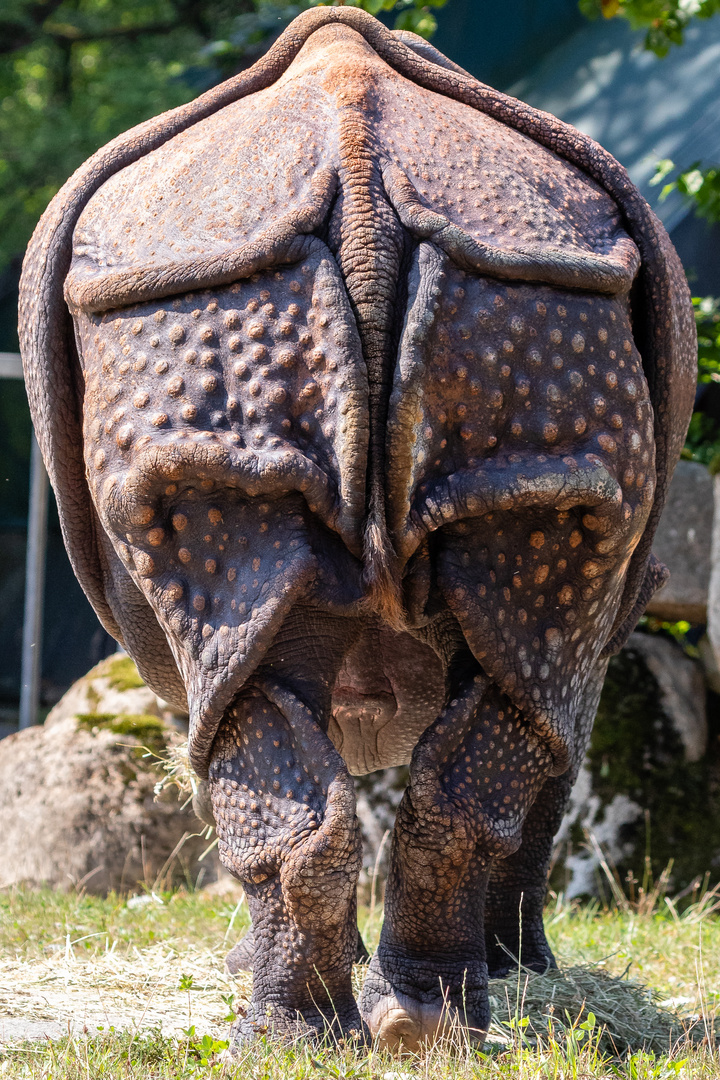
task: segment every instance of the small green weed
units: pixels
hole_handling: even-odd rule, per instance
[[[222,1066],[217,1056],[229,1048],[229,1041],[216,1039],[209,1035],[197,1036],[194,1024],[183,1032],[187,1040],[188,1055],[205,1069],[210,1068],[213,1072],[221,1070]]]

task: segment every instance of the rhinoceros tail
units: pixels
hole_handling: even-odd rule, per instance
[[[374,484],[371,492],[370,507],[364,533],[364,578],[367,589],[368,606],[393,629],[401,632],[405,627],[398,560],[390,541],[385,523],[384,498],[382,488]]]

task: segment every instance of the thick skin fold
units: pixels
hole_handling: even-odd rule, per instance
[[[643,585],[653,533],[692,404],[694,380],[693,324],[680,266],[663,230],[616,162],[591,140],[556,120],[477,82],[426,45],[388,32],[362,11],[332,8],[309,11],[299,18],[256,66],[194,102],[122,135],[87,162],[52,201],[28,249],[21,293],[21,334],[30,402],[46,461],[57,492],[61,521],[75,571],[109,631],[122,641],[122,612],[109,605],[104,583],[109,575],[82,465],[78,389],[64,292],[77,222],[90,202],[97,208],[116,190],[119,204],[109,204],[101,234],[93,235],[93,213],[86,217],[76,237],[75,281],[103,291],[114,276],[146,266],[142,295],[147,298],[201,282],[201,265],[245,251],[239,263],[228,262],[220,271],[231,276],[295,256],[293,244],[323,216],[335,174],[342,173],[343,111],[350,120],[356,103],[373,98],[377,126],[346,126],[346,152],[357,155],[364,139],[372,157],[385,158],[379,177],[393,211],[387,216],[376,180],[371,181],[369,201],[362,202],[363,175],[345,171],[352,200],[340,193],[337,208],[356,206],[366,228],[368,212],[386,223],[369,246],[367,269],[358,264],[338,220],[338,255],[355,308],[373,387],[386,386],[395,313],[393,297],[364,307],[364,280],[380,269],[384,256],[397,260],[399,236],[392,219],[398,213],[412,236],[433,238],[462,260],[475,244],[499,250],[503,259],[546,257],[550,248],[560,251],[553,275],[571,250],[587,261],[618,258],[630,281],[638,264],[621,231],[625,227],[642,256],[633,319],[655,410],[658,471],[656,499],[631,565],[613,644],[618,643]],[[279,123],[292,125],[288,103],[306,94],[307,108],[284,140],[270,138],[271,124],[255,130],[268,154],[253,161],[252,138],[245,143],[249,172],[266,170],[260,187],[277,206],[276,224],[272,205],[246,198],[255,188],[238,182],[229,211],[217,193],[187,214],[179,234],[157,235],[157,220],[170,222],[167,202],[159,215],[142,193],[142,176],[161,153],[171,172],[155,194],[192,205],[193,200],[178,183],[204,184],[203,146],[194,135],[216,128],[211,153],[218,162],[233,153],[231,110],[278,107]],[[392,559],[384,529],[382,497],[373,495],[375,526],[368,531],[367,558],[392,579]],[[483,189],[472,188],[473,174],[457,179],[465,191],[459,204],[441,194],[448,163],[467,167],[478,153]],[[379,490],[384,458],[382,391],[372,398],[372,484]],[[453,117],[457,138],[439,144],[420,106],[428,94],[433,107]],[[505,160],[518,169],[507,210],[527,199],[536,209],[513,225],[502,206]],[[290,169],[269,170],[270,156],[312,131]],[[138,238],[129,246],[125,232],[106,250],[105,228],[128,227],[136,210],[150,214],[136,219]],[[577,200],[561,229],[551,217],[566,197]],[[342,98],[355,53],[357,96]],[[104,304],[121,303],[141,294],[106,292]],[[498,209],[482,201],[493,190],[498,192]],[[173,173],[174,147],[185,164]],[[391,247],[384,249],[382,237],[395,231]],[[398,109],[410,110],[401,124]],[[166,273],[173,265],[181,276]]]
[[[609,638],[616,617],[629,561],[646,526],[656,487],[653,411],[641,360],[634,343],[626,298],[609,298],[538,286],[509,284],[463,272],[433,245],[419,246],[410,275],[408,305],[389,410],[387,484],[394,549],[406,561],[431,536],[436,583],[480,664],[525,715],[553,751],[555,773],[564,772],[572,756],[576,714],[582,701],[588,676]]]
[[[166,636],[184,683],[191,717],[191,755],[197,771],[204,776],[214,733],[223,712],[268,648],[291,607],[311,592],[351,606],[361,599],[360,565],[368,428],[367,375],[357,333],[335,261],[321,241],[313,239],[305,258],[289,272],[266,272],[215,294],[195,293],[183,301],[136,304],[111,314],[78,316],[78,338],[85,368],[84,434],[88,479],[103,527],[122,566],[151,607]],[[319,550],[326,580],[317,587]]]

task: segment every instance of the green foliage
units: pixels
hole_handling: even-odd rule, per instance
[[[22,251],[42,211],[70,173],[102,144],[146,117],[188,101],[195,94],[188,80],[183,78],[203,39],[189,27],[179,25],[171,4],[161,0],[138,4],[116,0],[69,0],[64,4],[47,4],[52,10],[43,21],[39,4],[15,2],[4,14],[3,54],[0,65],[0,268]],[[163,32],[143,28],[163,25]]]
[[[659,619],[653,616],[643,615],[640,620],[638,626],[646,629],[651,633],[663,633],[672,637],[681,647],[688,656],[697,659],[699,655],[699,651],[696,645],[692,644],[690,634],[693,628],[692,624],[685,620],[670,621]]]
[[[712,381],[716,382],[720,381],[720,300],[710,297],[693,299],[698,335],[698,350],[699,380],[704,383]]]
[[[720,301],[711,297],[693,298],[698,337],[698,381],[702,384],[720,381]],[[682,457],[700,462],[708,466],[713,473],[720,471],[720,425],[712,418],[701,412],[693,412]]]
[[[221,995],[222,1000],[227,1008],[227,1012],[224,1018],[225,1023],[232,1023],[236,1020],[237,1014],[235,1006],[235,994],[231,993],[227,995]]]
[[[221,1066],[217,1059],[218,1055],[229,1048],[228,1040],[218,1040],[209,1035],[197,1036],[195,1025],[191,1025],[184,1033],[188,1041],[188,1054],[205,1069],[209,1068],[213,1071],[219,1071]]]
[[[612,1064],[612,1075],[630,1080],[668,1080],[672,1078],[685,1076],[688,1059],[684,1057],[674,1061],[669,1061],[664,1058],[658,1060],[655,1054],[642,1051],[629,1055],[624,1069]]]
[[[661,57],[665,56],[673,45],[683,44],[685,30],[694,18],[706,19],[720,12],[720,0],[579,0],[580,10],[591,19],[601,16],[606,18],[621,17],[628,20],[633,29],[646,29],[645,48]]]
[[[664,185],[660,195],[661,202],[673,191],[677,191],[694,205],[695,214],[711,222],[720,222],[720,166],[715,165],[702,167],[700,162],[695,162],[687,169],[678,173],[674,179]],[[675,163],[669,159],[658,162],[655,175],[650,182],[653,186],[659,184],[676,169]]]
[[[378,15],[383,12],[397,12],[395,20],[395,28],[416,33],[423,37],[428,38],[432,36],[437,28],[437,22],[431,9],[443,7],[448,0],[346,0],[347,6],[361,7],[374,15]]]
[[[313,0],[290,4],[269,0],[4,0],[0,16],[0,271],[21,254],[42,211],[70,174],[94,151],[121,132],[150,117],[187,102],[211,86],[253,63],[296,15],[313,4]],[[443,6],[448,0],[352,0],[353,4],[375,13],[396,12],[396,25],[429,37],[437,25],[431,9]]]
[[[674,173],[675,177],[663,185],[659,200],[664,201],[671,192],[676,191],[692,204],[697,215],[712,223],[720,222],[720,166],[704,166],[696,162],[684,171],[678,171],[673,160],[665,159],[658,162],[651,184],[657,186]],[[720,300],[712,297],[695,297],[693,301],[698,337],[698,381],[702,384],[720,381]],[[692,417],[683,454],[686,458],[707,464],[714,473],[720,471],[720,427],[715,420],[701,412],[695,412]]]

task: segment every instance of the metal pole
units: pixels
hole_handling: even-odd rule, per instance
[[[22,648],[21,692],[19,720],[20,730],[36,723],[39,703],[42,654],[42,639],[47,531],[48,496],[49,481],[36,439],[33,432],[31,454],[31,472],[26,561],[26,580]]]

